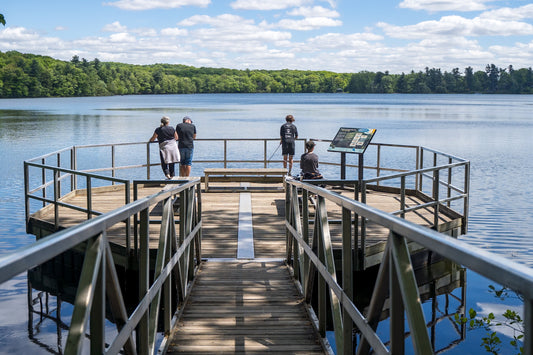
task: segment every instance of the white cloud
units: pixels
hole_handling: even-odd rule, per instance
[[[207,7],[211,2],[211,0],[119,0],[119,1],[103,3],[105,4],[103,5],[114,6],[124,10],[146,10],[162,8],[162,9],[177,8],[186,6],[190,6]]]
[[[508,20],[513,21],[511,20],[533,19],[533,4],[529,4],[527,5],[515,8],[511,8],[507,7],[481,13],[479,17],[482,18],[501,20]]]
[[[488,303],[477,303],[477,305],[481,310],[477,313],[483,316],[487,316],[492,312],[495,316],[494,324],[500,322],[503,324],[499,326],[494,325],[495,329],[500,333],[512,338],[515,334],[512,328],[504,325],[507,320],[502,316],[507,310],[511,310],[519,314],[523,318],[523,306],[515,306],[502,304]]]
[[[130,34],[126,33],[115,33],[111,35],[110,34],[109,40],[110,42],[117,43],[132,43],[136,42],[136,38]]]
[[[171,36],[175,37],[180,36],[185,36],[188,34],[188,30],[187,29],[173,28],[166,28],[161,30],[161,34],[165,36]]]
[[[68,30],[68,28],[61,26],[56,26],[54,29],[54,30],[59,31],[64,31]]]
[[[245,10],[281,10],[289,8],[302,6],[314,2],[311,0],[248,0],[236,0],[229,5],[234,9]]]
[[[331,27],[342,26],[342,21],[333,19],[326,17],[311,17],[300,20],[284,19],[279,21],[277,24],[280,28],[294,30],[304,31],[309,30],[313,30],[318,29],[324,27]]]
[[[236,15],[228,14],[222,14],[215,17],[210,16],[206,15],[195,15],[188,18],[179,22],[179,25],[185,26],[208,25],[215,27],[225,28],[232,27],[241,27],[254,24],[254,20],[248,20]]]
[[[512,21],[506,21],[477,17],[473,19],[469,19],[455,15],[453,16],[446,16],[437,21],[425,21],[414,25],[402,26],[396,26],[381,22],[377,24],[387,35],[393,38],[401,38],[405,39],[424,38],[437,35],[446,36],[500,36],[523,35],[533,35],[533,25],[524,22]]]
[[[38,39],[39,37],[38,33],[28,30],[22,27],[8,27],[1,31],[0,32],[0,41],[11,41],[20,42],[18,41],[24,42]]]
[[[383,40],[382,36],[369,33],[359,33],[346,35],[338,33],[330,33],[321,35],[311,38],[307,41],[308,47],[315,50],[330,49],[336,49],[343,50],[349,48],[353,49],[370,46],[369,41],[378,41]]]
[[[127,27],[122,25],[121,25],[119,21],[115,21],[115,22],[105,25],[102,29],[102,31],[107,32],[123,32],[127,30]]]
[[[287,13],[292,16],[315,17],[325,17],[336,18],[341,16],[337,11],[324,8],[320,6],[316,6],[312,7],[300,7],[292,10]]]
[[[484,10],[488,8],[485,4],[496,0],[403,0],[399,5],[400,8],[405,8],[415,10],[425,10],[430,12],[449,11],[459,11],[461,12],[478,11]]]

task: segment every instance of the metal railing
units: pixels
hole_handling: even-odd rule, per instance
[[[155,350],[159,313],[163,308],[163,333],[168,336],[174,321],[175,301],[183,301],[188,294],[191,281],[201,260],[201,206],[200,179],[183,181],[178,185],[169,185],[159,193],[136,201],[75,226],[50,235],[0,260],[0,283],[42,264],[66,251],[86,243],[86,250],[77,291],[65,350],[67,354],[81,353],[85,337],[89,333],[91,352],[117,354],[122,351],[128,354],[153,354]],[[139,292],[138,303],[131,314],[127,312],[107,234],[111,227],[134,216],[137,220],[136,238],[139,242],[137,249],[139,264]],[[150,260],[149,243],[150,208],[159,203],[163,204],[156,261]],[[118,331],[114,339],[106,339],[104,331],[106,303],[111,311]],[[175,230],[174,201],[179,195],[179,232]],[[150,267],[155,264],[154,271],[150,274]],[[176,289],[177,295],[172,294]]]
[[[173,187],[152,197],[131,202],[131,176],[150,179],[151,168],[159,165],[159,157],[149,142],[80,146],[68,148],[24,162],[26,218],[30,219],[32,202],[39,201],[38,208],[51,207],[54,211],[54,225],[57,230],[61,223],[61,207],[86,213],[88,220],[77,226],[42,239],[27,248],[0,261],[0,283],[84,242],[87,243],[87,264],[84,268],[76,304],[72,330],[68,340],[68,349],[74,353],[79,349],[88,313],[94,312],[94,328],[91,333],[99,334],[101,327],[103,292],[108,293],[110,304],[115,311],[119,333],[106,351],[117,353],[122,347],[128,354],[137,351],[143,353],[153,352],[155,326],[153,316],[159,307],[149,305],[157,300],[162,289],[167,294],[171,288],[168,284],[174,282],[184,298],[194,266],[200,259],[201,200],[199,179]],[[133,233],[133,253],[141,260],[140,279],[142,290],[137,310],[131,315],[125,315],[117,283],[106,231],[109,227],[120,223],[126,224],[126,246],[130,247],[130,234]],[[455,163],[423,168],[421,147],[381,144],[374,144],[378,153],[374,164],[368,164],[363,168],[376,171],[380,179],[375,185],[384,184],[388,177],[382,175],[384,171],[404,173],[415,168],[419,177],[433,170],[451,169]],[[269,138],[265,139],[199,139],[197,146],[207,143],[220,142],[224,146],[222,158],[202,159],[195,160],[195,164],[217,164],[225,167],[229,164],[260,164],[265,167],[271,162],[268,147],[278,143],[278,139]],[[157,267],[159,274],[152,277],[156,280],[147,288],[149,258],[147,250],[148,207],[164,201],[164,217],[161,222],[161,242],[166,244],[159,247]],[[105,214],[92,208],[92,199],[97,188],[104,188],[122,183],[124,191],[124,206]],[[242,145],[243,141],[262,142],[262,157],[257,159],[233,159],[230,147],[233,143]],[[386,165],[382,150],[386,148],[416,151],[415,158],[410,160],[405,169]],[[179,193],[181,198],[179,243],[175,243],[173,228],[175,224],[171,201]],[[79,206],[64,202],[66,197],[83,189],[86,191],[86,204]],[[133,162],[118,163],[117,151],[122,148],[126,149]],[[101,336],[91,336],[91,343],[98,353],[104,342]],[[337,153],[329,153],[321,164],[342,166],[332,161],[338,158]],[[320,217],[315,222],[315,229],[328,224],[323,214],[317,213]],[[165,330],[170,321],[171,313],[166,313],[171,308],[165,306]],[[94,158],[103,154],[110,158],[108,163]],[[126,171],[129,179],[117,177],[120,171]],[[135,341],[131,335],[134,330],[138,337]],[[179,270],[172,280],[170,275]],[[346,163],[349,168],[357,165]],[[290,223],[298,220],[293,216]],[[286,210],[294,213],[291,207]],[[149,181],[137,181],[144,184]],[[133,219],[133,231],[130,224]]]
[[[446,258],[517,292],[524,297],[524,354],[533,353],[533,273],[532,269],[419,225],[317,186],[287,178],[286,217],[287,243],[287,262],[291,264],[307,303],[311,304],[314,284],[318,282],[317,311],[319,333],[325,336],[327,318],[332,317],[338,354],[366,354],[371,351],[376,354],[395,354],[404,352],[405,315],[409,326],[411,340],[416,354],[432,354],[433,350],[429,339],[407,242],[412,241]],[[354,303],[354,273],[353,248],[357,238],[358,228],[355,222],[359,218],[366,219],[387,229],[389,233],[386,249],[382,259],[368,310],[358,309]],[[326,201],[342,208],[342,251],[341,270],[336,270],[333,253]],[[390,341],[387,347],[375,331],[387,294],[390,302]],[[316,201],[314,220],[311,220],[307,201],[299,204],[299,194],[306,201],[311,194],[315,195]],[[361,336],[357,343],[352,335],[354,327]],[[342,280],[337,280],[338,271],[342,273]],[[330,306],[329,312],[327,306],[328,297]]]
[[[92,208],[92,197],[96,187],[113,186],[119,184],[124,185],[124,204],[130,203],[130,180],[135,179],[152,179],[152,168],[160,165],[158,150],[153,148],[155,143],[139,142],[123,143],[74,146],[63,149],[28,160],[24,162],[25,198],[26,222],[35,210],[48,206],[53,206],[55,213],[55,228],[59,227],[60,214],[59,207],[80,211],[86,214],[89,219],[102,213]],[[215,166],[226,167],[237,164],[267,167],[272,163],[281,163],[280,159],[273,159],[274,155],[279,147],[279,138],[258,138],[254,139],[226,138],[207,138],[196,140],[195,157],[194,164],[200,166]],[[370,147],[375,148],[376,152],[375,163],[364,166],[365,170],[374,171],[377,177],[386,172],[404,172],[418,169],[421,165],[421,147],[405,145],[371,143]],[[384,162],[386,155],[384,149],[393,149],[392,156],[399,151],[411,151],[416,153],[414,157],[410,157],[407,165],[400,168],[390,166]],[[322,152],[320,165],[357,168],[356,164],[344,161],[338,153]],[[63,202],[64,196],[85,190],[87,199],[85,205],[74,205]],[[244,147],[258,147],[257,158],[249,158],[238,149]],[[299,139],[297,143],[303,146],[308,139]],[[206,146],[216,146],[221,145],[212,152]],[[315,139],[318,143],[331,141]],[[118,177],[122,172],[124,177]],[[299,160],[295,159],[295,166]]]

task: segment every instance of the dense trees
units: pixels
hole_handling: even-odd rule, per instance
[[[533,72],[531,68],[515,70],[512,66],[500,68],[493,64],[487,65],[484,71],[475,71],[468,66],[462,73],[458,67],[449,72],[434,68],[427,68],[423,71],[397,74],[382,72],[337,73],[325,71],[275,70],[242,70],[219,68],[198,68],[182,65],[158,64],[144,66],[101,61],[97,59],[91,61],[75,56],[68,62],[47,57],[10,51],[5,53],[0,52],[0,97],[104,96],[108,95],[152,94],[229,93],[307,93],[330,92],[371,93],[514,93],[529,94],[533,93]]]

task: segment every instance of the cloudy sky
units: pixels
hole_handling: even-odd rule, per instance
[[[499,67],[523,68],[533,66],[533,0],[241,0],[86,0],[30,1],[2,1],[0,10],[7,22],[5,27],[0,26],[0,51],[16,51],[50,56],[62,60],[70,60],[75,54],[81,58],[137,64],[165,63],[243,69],[279,69],[328,70],[337,72],[386,71],[397,73],[423,70],[427,67],[447,70],[471,66],[476,70],[483,70],[487,64],[495,64]]]

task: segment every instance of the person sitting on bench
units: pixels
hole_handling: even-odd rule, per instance
[[[314,153],[313,153],[315,145],[315,141],[307,141],[305,145],[306,153],[302,154],[300,159],[301,177],[304,179],[323,179],[323,177],[320,173],[318,169],[318,156]]]

